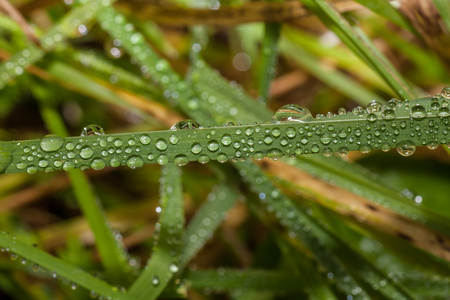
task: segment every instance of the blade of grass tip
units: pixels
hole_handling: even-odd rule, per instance
[[[124,300],[128,300],[133,299],[120,291],[118,288],[114,287],[78,268],[35,247],[26,244],[4,232],[0,233],[0,246],[8,250],[11,255],[23,257],[39,265],[41,272],[50,277],[64,279],[83,287],[99,295],[113,299]]]
[[[445,24],[449,34],[450,32],[450,2],[447,0],[432,0],[434,4],[438,10]]]
[[[69,170],[68,175],[70,180],[79,206],[83,214],[87,220],[95,237],[95,242],[100,255],[101,260],[106,272],[106,277],[118,284],[130,281],[131,268],[127,259],[128,255],[120,242],[116,240],[114,233],[113,233],[96,194],[91,186],[87,177],[81,170]],[[47,126],[51,132],[60,136],[67,136],[68,133],[63,121],[55,109],[45,102],[49,95],[46,91],[52,89],[45,89],[35,86],[32,89],[36,97],[40,99],[42,116]]]
[[[167,164],[162,168],[161,183],[161,210],[157,230],[156,244],[154,247],[151,257],[144,270],[130,288],[128,294],[135,299],[149,300],[158,298],[174,275],[179,271],[179,258],[183,245],[184,211],[180,169],[173,164]]]
[[[23,74],[25,68],[33,64],[44,56],[45,51],[51,51],[63,41],[65,37],[76,31],[79,25],[89,23],[102,8],[114,2],[116,0],[109,0],[105,1],[99,0],[93,0],[85,3],[79,7],[75,8],[69,12],[45,34],[44,34],[41,39],[42,50],[30,43],[29,46],[13,56],[7,61],[1,64],[0,67],[0,89],[4,87],[4,85],[14,78]]]
[[[185,237],[185,242],[180,261],[180,270],[184,268],[187,264],[204,245],[209,238],[213,235],[214,231],[218,228],[225,218],[227,212],[236,202],[239,196],[237,192],[229,185],[225,183],[222,183],[215,187],[208,196],[206,202],[199,208],[187,227]]]
[[[276,73],[276,68],[278,57],[278,43],[282,24],[278,23],[265,23],[265,30],[261,48],[262,48],[262,55],[259,66],[260,73],[258,85],[259,97],[259,101],[263,103],[267,103],[269,95],[270,84]]]
[[[220,269],[218,270],[206,270],[190,271],[186,272],[185,278],[191,288],[198,289],[210,288],[213,291],[247,290],[252,290],[265,291],[277,293],[297,293],[302,291],[302,285],[299,285],[300,278],[287,272],[267,270],[256,270],[252,269],[246,270]]]
[[[381,97],[365,88],[353,80],[349,78],[342,72],[335,70],[331,71],[325,69],[321,63],[313,56],[297,46],[294,45],[287,40],[283,38],[280,43],[280,51],[285,55],[294,59],[295,62],[299,64],[305,69],[326,84],[336,90],[360,104],[365,105],[369,104],[372,100],[376,100],[380,102],[385,102]]]
[[[404,17],[397,9],[395,9],[393,5],[386,0],[354,0],[364,6],[365,6],[374,12],[382,16],[391,21],[397,25],[415,34],[417,34],[415,29]]]
[[[328,2],[319,0],[301,0],[304,5],[309,9],[329,28],[334,31],[339,38],[358,56],[367,64],[377,72],[389,85],[394,92],[402,99],[410,99],[415,96],[414,92],[392,65],[372,44],[361,32],[356,30],[349,24],[347,20],[340,15]]]

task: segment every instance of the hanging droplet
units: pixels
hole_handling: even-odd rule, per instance
[[[195,129],[202,128],[202,127],[198,122],[191,120],[183,120],[185,121],[181,121],[175,124],[171,127],[171,130],[175,130],[190,129]]]
[[[400,155],[405,156],[410,156],[414,153],[416,148],[413,142],[408,140],[407,140],[397,144],[397,150]]]
[[[368,114],[376,113],[380,112],[382,107],[382,106],[378,101],[374,100],[373,99],[368,105],[366,109]]]
[[[274,148],[267,151],[267,157],[275,161],[281,158],[283,155],[282,151],[276,148]]]
[[[178,166],[185,166],[189,161],[188,157],[185,155],[181,154],[177,156],[174,159],[174,163]]]
[[[427,115],[425,107],[419,104],[415,104],[417,105],[412,106],[410,112],[410,116],[415,119],[420,120],[424,119],[426,116]]]
[[[293,121],[302,122],[314,120],[314,119],[310,112],[307,108],[294,104],[287,104],[289,105],[285,105],[278,109],[272,119],[273,120],[277,122],[289,121]]]
[[[372,149],[369,145],[365,144],[363,146],[362,144],[359,148],[359,151],[365,154],[369,153]]]
[[[86,136],[99,135],[103,135],[105,134],[104,130],[101,126],[93,124],[85,127],[83,129],[81,133],[81,136]]]
[[[450,99],[450,87],[445,87],[447,88],[443,88],[441,92],[441,96],[446,99]]]
[[[380,148],[383,152],[387,152],[391,149],[391,145],[390,147],[389,143],[386,142],[382,144]]]
[[[137,169],[141,168],[144,164],[144,160],[139,156],[131,156],[127,161],[126,163],[129,168],[133,169]]]
[[[63,146],[65,139],[62,137],[55,135],[51,134],[43,137],[40,141],[40,146],[43,151],[48,152],[53,152],[58,150]]]

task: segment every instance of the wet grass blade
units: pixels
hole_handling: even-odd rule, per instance
[[[215,231],[225,219],[227,211],[232,207],[237,200],[239,195],[232,187],[225,183],[222,183],[215,187],[212,192],[208,196],[206,201],[198,210],[186,229],[185,240],[184,246],[180,260],[180,269],[184,268],[190,260],[194,257],[198,250],[202,248]]]
[[[156,299],[163,291],[171,279],[179,270],[179,257],[181,253],[183,245],[183,237],[184,217],[183,200],[180,169],[173,164],[168,164],[162,168],[161,187],[161,210],[158,224],[157,241],[152,253],[151,257],[143,271],[130,288],[128,294],[134,299]]]
[[[8,248],[10,252],[23,257],[30,261],[34,262],[49,272],[48,276],[54,277],[55,276],[62,279],[66,279],[76,284],[105,297],[111,297],[111,299],[125,300],[132,299],[121,292],[116,288],[78,268],[69,264],[63,260],[50,255],[45,252],[30,245],[29,246],[4,232],[0,234],[0,244],[4,249]]]
[[[339,38],[363,61],[376,71],[389,85],[396,94],[402,99],[411,99],[416,95],[406,82],[385,57],[376,49],[363,33],[350,25],[347,20],[340,15],[328,2],[317,0],[302,0],[305,6],[318,16],[321,21],[329,28],[334,31]]]

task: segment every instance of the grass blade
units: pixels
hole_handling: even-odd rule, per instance
[[[432,0],[434,4],[438,10],[446,26],[448,32],[450,32],[450,2],[449,2],[446,0]]]
[[[159,233],[157,239],[157,243],[153,250],[152,255],[144,270],[129,289],[129,295],[135,299],[141,299],[145,300],[156,299],[163,291],[175,273],[179,272],[179,256],[181,253],[182,247],[184,219],[183,202],[181,182],[181,176],[179,168],[173,164],[167,164],[162,170],[161,193],[161,209],[159,221]]]

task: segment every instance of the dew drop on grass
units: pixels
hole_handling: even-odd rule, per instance
[[[394,110],[389,108],[385,108],[382,113],[382,115],[383,119],[388,120],[392,120],[396,118],[395,112]]]
[[[447,88],[443,88],[441,92],[441,96],[445,99],[450,99],[450,87],[445,87]]]
[[[63,146],[65,139],[62,137],[55,135],[51,134],[43,137],[40,141],[40,147],[43,151],[48,152],[53,152],[58,150]]]
[[[156,148],[161,151],[162,151],[166,150],[168,146],[167,147],[167,143],[166,140],[162,139],[159,139],[156,143]]]
[[[207,146],[210,151],[213,152],[217,151],[219,148],[219,143],[215,140],[211,140],[210,142],[209,140],[208,146]]]
[[[141,144],[146,145],[150,144],[151,140],[151,139],[147,134],[143,134],[139,139],[139,142],[140,140]]]
[[[200,144],[196,143],[194,144],[193,144],[191,148],[191,152],[194,154],[199,154],[202,150],[202,146]]]
[[[386,142],[382,144],[381,147],[380,147],[383,152],[387,152],[391,149],[391,145],[390,147],[389,143]]]
[[[74,163],[70,161],[66,161],[63,165],[62,169],[66,171],[73,170],[75,168],[75,164]]]
[[[224,162],[228,161],[228,157],[225,153],[221,153],[217,155],[217,161],[220,163],[226,163]]]
[[[425,107],[419,104],[415,104],[417,105],[412,106],[410,110],[410,116],[415,119],[420,120],[424,119],[426,116],[427,115]]]
[[[44,168],[48,166],[49,164],[50,163],[46,160],[43,159],[39,161],[38,164],[39,167]]]
[[[92,157],[94,152],[93,149],[88,146],[86,146],[82,148],[80,152],[80,157],[82,157],[84,159],[88,159]]]
[[[182,154],[178,155],[174,158],[174,163],[178,166],[185,166],[189,161],[188,157],[186,155]]]
[[[32,165],[27,168],[27,173],[30,174],[35,174],[38,170],[39,169],[35,166]]]
[[[408,140],[404,141],[403,141],[397,144],[397,148],[396,148],[399,154],[403,156],[410,156],[414,153],[416,148],[413,142]]]
[[[450,112],[449,108],[445,107],[441,107],[440,109],[439,107],[439,110],[437,114],[440,117],[446,117],[450,116]]]
[[[174,273],[178,272],[179,268],[178,267],[175,263],[171,263],[169,267],[169,271],[172,273]]]
[[[362,144],[359,148],[359,151],[365,154],[369,153],[372,149],[369,145],[365,144],[363,146]]]
[[[231,144],[232,143],[232,139],[230,135],[229,134],[225,134],[222,136],[221,143],[225,146],[227,146]]]
[[[202,164],[205,164],[209,162],[210,161],[210,157],[206,155],[200,155],[198,158],[198,162]]]
[[[183,120],[185,121],[181,121],[175,124],[171,127],[171,130],[175,130],[190,129],[195,129],[202,128],[202,127],[198,122],[191,120]]]
[[[133,169],[137,169],[141,168],[144,164],[144,160],[139,156],[135,155],[137,156],[132,156],[129,158],[128,159],[126,163],[129,168]]]
[[[157,163],[161,165],[164,165],[168,163],[169,159],[167,155],[159,155],[157,159]]]
[[[327,145],[331,142],[331,138],[330,134],[326,133],[320,137],[320,140],[322,144]]]
[[[375,113],[369,113],[367,116],[367,120],[370,122],[375,122],[377,119],[377,117]]]
[[[285,105],[278,109],[272,119],[277,122],[290,121],[304,122],[307,121],[314,120],[314,119],[310,112],[307,108],[298,105],[292,104],[287,104],[289,105]]]
[[[105,168],[106,164],[105,160],[101,158],[96,158],[98,159],[94,159],[91,164],[91,168],[95,170],[100,170],[104,168]]]
[[[373,99],[368,105],[366,109],[368,114],[376,113],[380,112],[382,107],[380,103],[378,101],[374,100]]]
[[[85,127],[83,129],[81,133],[81,136],[88,136],[99,135],[103,135],[105,134],[104,130],[101,126],[93,124]]]
[[[158,276],[155,275],[152,279],[152,282],[153,286],[158,286],[159,284],[159,280]]]

